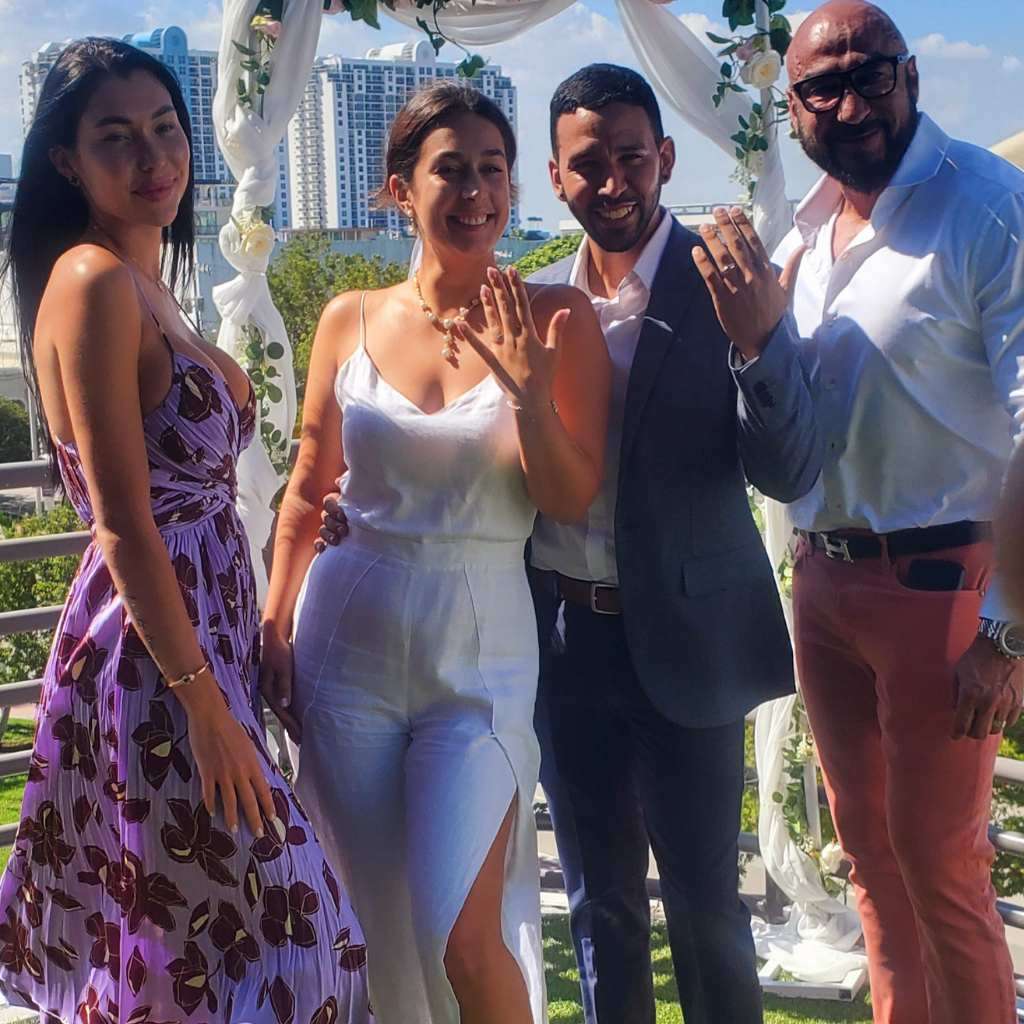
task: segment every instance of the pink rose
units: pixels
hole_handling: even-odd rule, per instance
[[[262,17],[252,19],[251,27],[272,40],[277,40],[281,33],[282,25],[280,21]]]
[[[745,42],[735,51],[735,55],[738,60],[742,62],[747,62],[752,58],[755,52],[755,48],[751,42]]]

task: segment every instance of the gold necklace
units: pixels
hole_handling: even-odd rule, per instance
[[[452,330],[456,324],[463,323],[471,310],[481,304],[481,299],[477,296],[466,306],[460,307],[456,316],[452,318],[442,318],[435,313],[423,296],[418,276],[418,272],[414,272],[413,279],[415,288],[421,308],[428,321],[444,335],[444,343],[441,352],[442,357],[450,363],[456,364],[457,348]]]

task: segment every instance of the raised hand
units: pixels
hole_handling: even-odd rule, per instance
[[[534,323],[527,287],[514,267],[503,273],[495,268],[488,268],[488,284],[481,287],[481,302],[485,323],[484,328],[478,329],[461,320],[455,327],[459,337],[472,346],[484,360],[512,403],[528,411],[538,411],[551,405],[553,386],[559,360],[561,338],[570,313],[568,309],[561,309],[551,318],[544,342],[539,337]]]
[[[742,208],[733,207],[729,210],[720,207],[714,211],[715,225],[701,225],[700,234],[708,249],[696,245],[692,251],[694,261],[709,290],[722,328],[745,359],[752,359],[760,354],[788,308],[798,268],[806,248],[802,245],[792,254],[781,274],[777,277],[766,250]]]

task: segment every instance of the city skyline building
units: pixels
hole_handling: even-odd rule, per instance
[[[287,172],[289,227],[302,229],[373,228],[399,234],[408,228],[404,219],[395,209],[378,209],[373,199],[384,181],[384,161],[388,129],[399,109],[414,92],[437,79],[457,79],[457,64],[437,61],[432,47],[425,39],[370,49],[363,59],[333,55],[316,59],[297,111],[289,123]],[[516,87],[497,65],[486,65],[472,84],[496,103],[517,130],[517,96]],[[512,202],[508,229],[518,228],[520,217],[518,203]]]

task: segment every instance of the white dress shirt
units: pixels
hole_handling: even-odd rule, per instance
[[[797,277],[793,310],[803,358],[811,371],[817,417],[825,444],[824,470],[810,493],[789,507],[796,526],[817,531],[857,527],[881,533],[966,520],[992,520],[1015,431],[1010,396],[1024,361],[1024,173],[983,149],[948,138],[930,118],[922,114],[914,138],[893,178],[876,203],[869,223],[835,262],[832,257],[833,231],[841,199],[839,186],[826,176],[796,211],[795,226],[774,255],[779,266],[801,242],[808,246]],[[986,595],[984,615],[1004,617],[995,587]],[[793,330],[789,318],[779,330]]]
[[[615,585],[618,581],[614,534],[615,514],[622,430],[628,381],[654,279],[670,234],[673,217],[663,209],[659,224],[645,246],[632,270],[621,281],[614,296],[607,298],[594,295],[589,286],[589,241],[584,237],[572,268],[569,283],[582,290],[590,298],[601,326],[612,362],[611,391],[603,484],[583,523],[567,525],[539,516],[535,526],[532,542],[532,564],[539,569],[554,570],[570,578]]]

